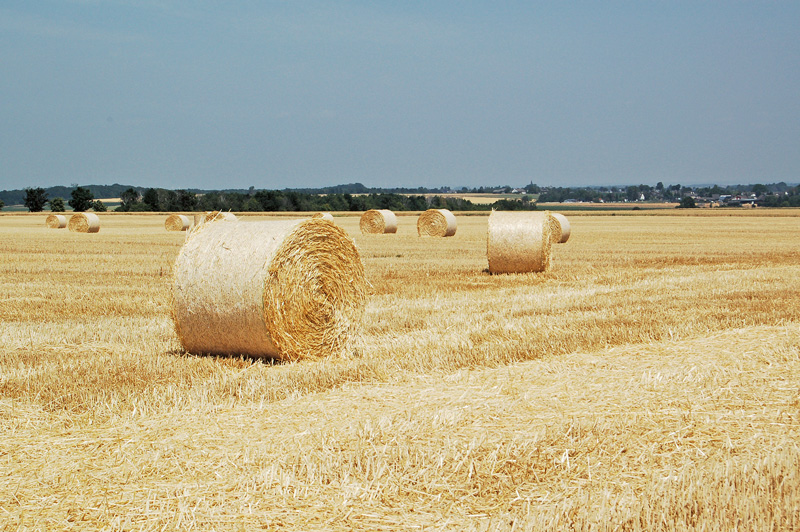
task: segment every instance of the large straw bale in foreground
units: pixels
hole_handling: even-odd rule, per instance
[[[418,236],[425,236],[447,237],[452,236],[456,233],[457,225],[456,219],[452,212],[446,209],[429,209],[420,215],[417,222]]]
[[[67,219],[65,215],[49,214],[46,219],[46,224],[48,228],[63,228],[67,227]]]
[[[397,233],[397,220],[396,216],[391,210],[383,209],[372,209],[365,212],[360,219],[360,229],[363,234],[376,234]]]
[[[186,231],[191,227],[192,223],[188,216],[176,214],[173,214],[166,218],[165,225],[166,231]]]
[[[87,212],[80,212],[72,215],[68,223],[68,227],[69,231],[83,233],[95,233],[99,232],[100,226],[100,222],[99,218],[96,214]]]
[[[490,273],[511,273],[542,272],[547,270],[550,264],[551,248],[552,215],[546,212],[519,212],[493,211],[490,215],[488,222],[487,255]]]
[[[367,285],[360,256],[352,240],[336,225],[321,219],[202,224],[190,233],[175,262],[173,288],[173,316],[178,336],[184,348],[190,353],[233,354],[273,357],[291,360],[320,358],[347,354],[360,330],[365,304]]]
[[[553,218],[558,224],[553,226],[552,243],[566,243],[571,235],[571,226],[569,221],[563,214],[557,213],[551,213]]]

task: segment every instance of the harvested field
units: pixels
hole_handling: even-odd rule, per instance
[[[194,356],[183,353],[170,318],[171,271],[186,234],[165,231],[163,215],[104,214],[102,231],[92,236],[47,229],[40,215],[0,215],[0,523],[11,530],[254,530],[727,530],[791,530],[800,527],[800,235],[800,210],[751,210],[709,214],[675,210],[646,213],[568,213],[573,232],[567,243],[553,246],[550,269],[543,273],[488,275],[486,250],[487,216],[462,216],[453,238],[419,239],[414,216],[397,216],[398,232],[389,239],[360,234],[358,213],[335,220],[357,243],[370,285],[361,341],[352,357],[287,363],[239,357]],[[278,217],[239,215],[240,223]]]

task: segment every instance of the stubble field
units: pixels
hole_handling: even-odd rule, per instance
[[[292,363],[183,354],[170,320],[169,273],[185,235],[164,231],[164,215],[103,215],[100,234],[78,234],[45,228],[43,215],[0,215],[0,529],[17,530],[725,530],[785,530],[800,526],[800,210],[700,212],[569,214],[573,233],[568,243],[554,246],[552,270],[544,274],[490,275],[486,272],[486,216],[460,216],[457,235],[446,239],[416,237],[415,216],[400,216],[397,235],[360,235],[357,215],[335,219],[357,242],[371,286],[358,354],[351,359]]]

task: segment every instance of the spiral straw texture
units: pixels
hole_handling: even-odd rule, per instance
[[[417,228],[419,236],[425,236],[446,237],[453,236],[456,232],[457,226],[456,217],[448,209],[428,209],[419,216],[417,223]]]
[[[344,356],[352,351],[353,343],[360,331],[365,304],[367,283],[359,253],[352,241],[341,228],[324,219],[306,219],[232,223],[204,223],[191,231],[175,262],[173,288],[173,317],[179,338],[185,350],[192,353],[229,354],[297,360]]]
[[[68,223],[69,231],[83,233],[95,233],[99,232],[100,226],[100,221],[98,216],[95,213],[81,212],[72,215]]]
[[[397,233],[397,220],[396,216],[391,210],[383,209],[378,210],[372,209],[365,212],[360,219],[360,229],[363,234],[376,234]]]

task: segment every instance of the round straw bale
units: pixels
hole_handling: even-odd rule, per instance
[[[397,219],[395,215],[391,210],[383,209],[378,210],[372,209],[365,212],[360,219],[360,228],[362,233],[367,234],[376,234],[397,233]]]
[[[233,213],[229,212],[221,211],[213,211],[209,212],[206,212],[202,220],[203,222],[224,221],[237,221],[237,217]]]
[[[566,243],[571,235],[571,226],[569,221],[563,214],[557,213],[551,213],[553,218],[557,221],[557,225],[554,225],[553,230],[554,228],[552,239],[553,243]]]
[[[46,219],[46,223],[47,227],[52,228],[63,228],[67,227],[67,219],[65,215],[49,214]]]
[[[319,218],[333,222],[334,220],[333,216],[331,213],[327,212],[318,212],[311,217],[314,218]]]
[[[83,233],[95,233],[99,232],[100,226],[100,222],[99,218],[96,214],[87,212],[81,212],[79,213],[73,214],[69,220],[68,225],[69,231]]]
[[[192,223],[188,216],[176,214],[173,214],[166,218],[165,225],[166,231],[185,231],[190,228]]]
[[[320,219],[234,223],[213,223],[200,225],[190,233],[176,260],[174,268],[172,312],[177,334],[185,350],[192,353],[231,354],[279,358],[287,360],[314,359],[348,354],[359,332],[365,305],[367,284],[360,256],[353,242],[339,226]]]
[[[490,273],[510,273],[543,272],[549,268],[551,251],[551,223],[552,215],[546,212],[521,212],[493,211],[490,215],[488,222],[487,255]]]
[[[455,216],[448,209],[428,209],[419,216],[417,223],[418,235],[423,236],[447,237],[452,236],[456,233],[457,225]]]

